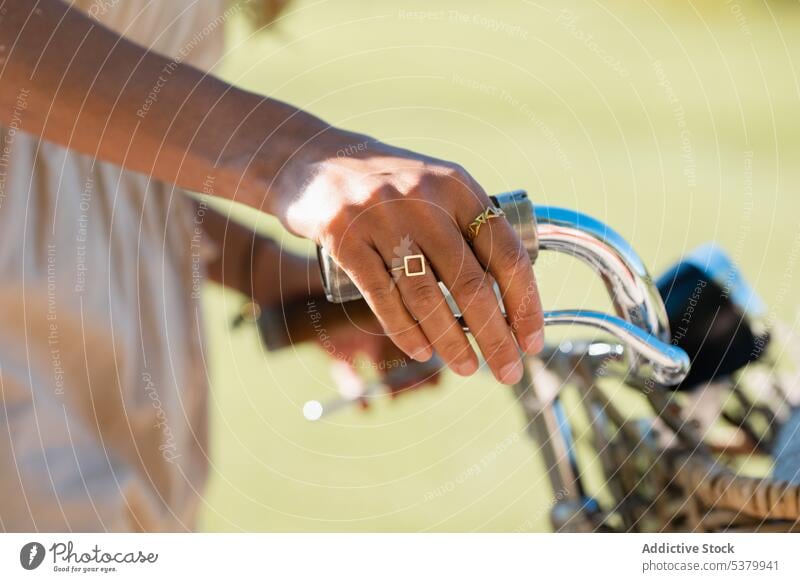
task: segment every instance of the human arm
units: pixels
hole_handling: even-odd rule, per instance
[[[211,281],[237,291],[257,304],[266,307],[278,307],[282,304],[310,297],[322,297],[323,290],[316,259],[307,255],[287,251],[277,241],[260,233],[202,202],[195,201],[195,213],[212,250],[206,264],[206,274]]]
[[[284,336],[287,344],[316,343],[338,363],[331,364],[333,379],[345,394],[362,394],[366,389],[365,379],[359,367],[365,362],[380,374],[389,393],[394,396],[408,389],[439,382],[438,366],[433,362],[422,364],[411,361],[387,338],[374,316],[363,301],[343,305],[326,303],[316,258],[289,251],[271,238],[261,234],[202,202],[195,201],[195,215],[201,224],[211,252],[205,266],[209,280],[239,292],[258,306],[261,312],[268,310],[278,315],[260,323],[279,327],[274,333]]]
[[[0,19],[0,43],[7,48],[0,76],[0,121],[9,121],[21,93],[27,101],[21,128],[73,149],[183,187],[240,202],[275,215],[292,232],[325,246],[354,280],[391,339],[408,354],[425,361],[436,350],[455,372],[466,375],[478,369],[478,359],[439,291],[436,278],[443,281],[451,291],[489,365],[500,381],[513,384],[522,374],[515,338],[524,349],[533,354],[542,347],[542,317],[535,280],[524,249],[506,221],[487,222],[473,246],[463,239],[468,224],[490,204],[486,193],[461,166],[381,143],[373,138],[334,128],[314,116],[282,102],[238,89],[212,76],[149,51],[121,37],[57,0],[6,0]],[[407,237],[414,251],[425,255],[432,266],[425,277],[392,279],[388,271],[396,247]],[[505,320],[492,290],[492,282],[498,282],[509,316]]]

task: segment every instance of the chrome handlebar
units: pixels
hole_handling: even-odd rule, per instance
[[[590,266],[605,282],[618,317],[593,311],[571,310],[545,312],[545,325],[577,324],[598,328],[615,336],[631,348],[627,351],[629,374],[640,380],[655,379],[659,384],[672,385],[680,383],[689,371],[689,358],[683,350],[670,344],[670,331],[663,302],[644,264],[630,245],[618,234],[602,222],[579,212],[555,207],[534,207],[523,190],[493,196],[492,201],[501,208],[523,242],[533,265],[540,250],[550,250],[572,255]],[[319,248],[318,254],[326,295],[329,301],[339,303],[360,298],[361,294],[345,272],[333,261],[325,249]]]
[[[680,383],[688,373],[690,362],[687,354],[679,347],[663,342],[643,330],[616,316],[587,310],[560,310],[556,311],[546,311],[544,315],[545,325],[581,325],[599,329],[614,336],[629,348],[625,353],[635,353],[640,362],[635,376],[640,379],[652,378],[661,385],[670,386]]]
[[[537,228],[540,249],[556,251],[574,256],[590,266],[605,282],[618,315],[627,321],[664,341],[670,341],[670,330],[664,305],[659,293],[643,262],[626,240],[608,226],[594,218],[576,211],[553,207],[535,207],[533,211]]]

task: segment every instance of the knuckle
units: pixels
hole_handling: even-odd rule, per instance
[[[356,281],[357,284],[366,298],[375,305],[384,306],[384,309],[389,309],[391,304],[392,292],[391,288],[387,285],[380,282],[369,280],[364,280],[360,281]]]
[[[420,343],[419,332],[414,328],[399,328],[397,329],[387,330],[387,334],[392,340],[401,350],[405,350],[407,348],[412,348]]]
[[[347,205],[337,211],[329,220],[323,232],[323,236],[332,243],[332,246],[341,246],[345,244],[348,239],[353,240],[348,235],[353,233],[359,217],[359,209],[351,205]]]
[[[426,199],[431,198],[440,199],[447,182],[443,180],[443,176],[435,172],[425,171],[420,174],[414,182],[409,193],[411,196]]]
[[[454,168],[450,171],[448,181],[454,184],[462,194],[468,196],[475,204],[480,206],[479,211],[487,205],[488,199],[483,189],[472,175],[465,169],[461,166],[456,164]]]
[[[435,284],[426,281],[419,283],[413,283],[409,284],[409,292],[417,308],[421,309],[427,312],[432,311],[442,299],[441,293]]]
[[[482,350],[487,360],[501,360],[506,352],[516,349],[508,338],[502,335],[493,335],[482,341]]]
[[[437,342],[437,349],[447,360],[454,360],[462,358],[468,346],[458,338],[449,338],[447,339],[443,339]]]
[[[523,272],[531,268],[530,262],[521,244],[517,240],[501,245],[497,252],[497,260],[501,269],[514,273]]]
[[[368,199],[368,202],[372,204],[379,204],[398,199],[401,195],[398,189],[393,185],[389,183],[382,183],[371,189]]]
[[[517,326],[525,325],[526,326],[535,326],[542,323],[542,317],[535,305],[529,303],[525,303],[518,308],[514,314],[514,321]]]
[[[335,261],[341,266],[357,265],[364,252],[364,247],[359,239],[353,236],[348,236],[348,232],[330,229],[322,241],[322,243]]]
[[[457,296],[463,300],[471,301],[479,300],[488,296],[490,289],[490,285],[486,273],[477,269],[471,270],[464,273],[457,279],[454,292]]]
[[[458,180],[459,182],[466,183],[472,179],[468,171],[464,167],[457,163],[449,163],[445,165],[444,175],[451,179]]]
[[[538,329],[544,327],[544,320],[542,310],[538,301],[533,299],[527,295],[514,309],[510,314],[511,325],[514,332]]]
[[[456,164],[446,163],[445,164],[429,167],[418,176],[417,183],[417,187],[424,192],[440,192],[444,190],[456,191],[472,181],[471,176],[460,166]]]
[[[523,315],[514,318],[510,325],[512,332],[517,333],[527,333],[540,327],[535,318],[532,314],[527,315]]]

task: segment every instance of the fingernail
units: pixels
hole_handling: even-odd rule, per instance
[[[468,361],[453,363],[452,368],[454,372],[461,376],[469,376],[473,374],[477,371],[478,367],[477,363],[472,360],[466,360]]]
[[[523,371],[523,363],[518,359],[500,369],[498,380],[505,384],[515,384],[522,379]]]
[[[544,348],[544,331],[541,329],[530,334],[524,338],[522,347],[525,352],[530,355],[538,354]]]
[[[433,353],[431,349],[426,347],[427,348],[419,348],[415,350],[410,354],[411,358],[415,360],[420,362],[424,362],[428,361],[432,357]]]

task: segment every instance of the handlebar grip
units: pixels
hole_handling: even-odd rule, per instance
[[[514,229],[521,240],[529,256],[532,266],[537,259],[539,250],[535,215],[532,204],[525,191],[518,190],[490,197],[493,204],[504,211],[506,219]],[[330,255],[327,249],[318,246],[317,252],[325,294],[328,301],[335,303],[342,303],[355,300],[362,297],[361,293],[345,271],[337,265]]]

